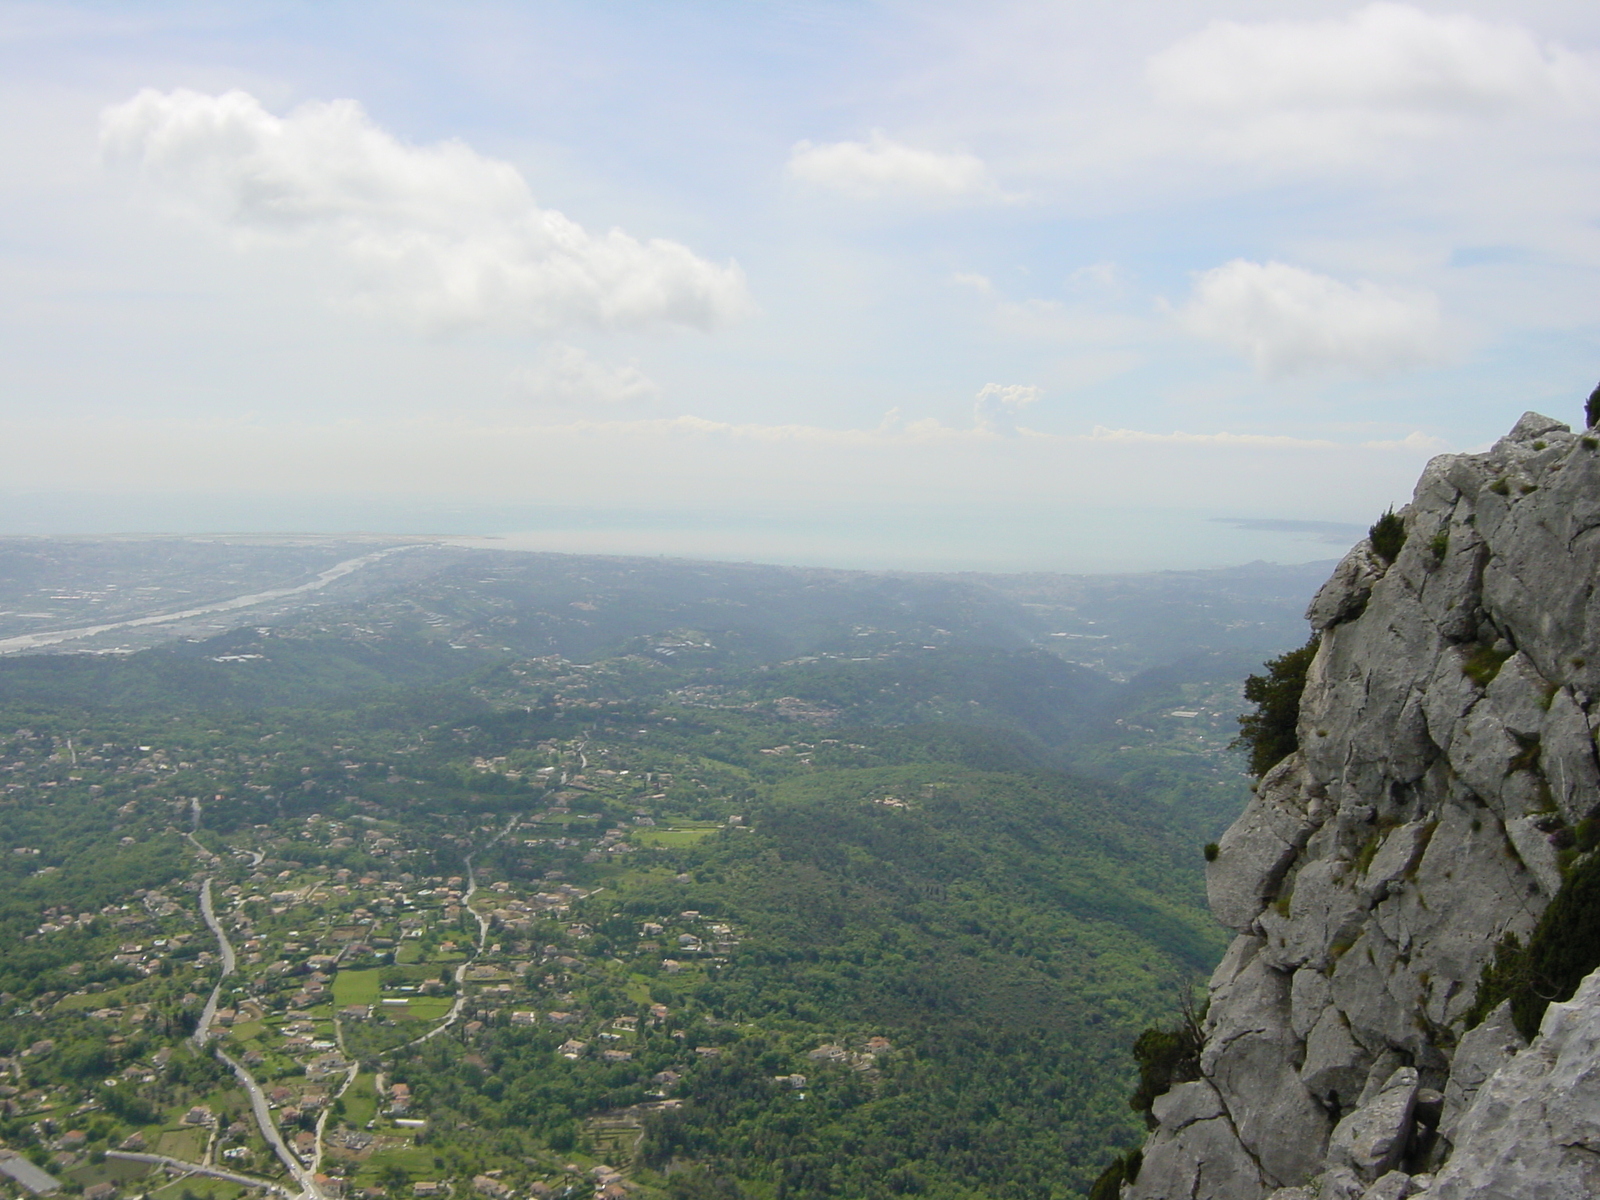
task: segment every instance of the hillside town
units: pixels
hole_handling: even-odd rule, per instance
[[[169,784],[225,765],[243,789],[284,808],[258,779],[273,756],[214,756],[207,765],[149,746],[55,744],[25,729],[13,735],[9,789],[44,796],[61,787],[100,807],[108,787],[134,794],[112,810],[122,850],[158,843],[176,873],[165,885],[138,887],[96,908],[44,907],[23,944],[74,949],[63,975],[82,985],[4,998],[26,1043],[0,1060],[0,1117],[25,1136],[0,1152],[0,1190],[19,1196],[77,1192],[96,1200],[138,1196],[224,1198],[251,1192],[318,1199],[477,1194],[492,1199],[653,1194],[630,1170],[645,1116],[680,1105],[673,1093],[686,1072],[718,1056],[739,1033],[680,1000],[742,945],[737,927],[692,909],[621,913],[616,901],[645,885],[687,881],[641,852],[743,831],[742,816],[685,818],[667,792],[685,793],[671,772],[597,766],[613,753],[589,741],[542,743],[522,758],[471,756],[470,772],[486,780],[534,780],[538,802],[508,817],[450,823],[449,833],[350,793],[339,797],[339,815],[317,811],[214,834],[201,797],[169,794]],[[426,1079],[411,1065],[418,1051],[437,1040],[470,1066],[478,1043],[508,1031],[536,1038],[556,1065],[622,1074],[637,1097],[576,1130],[561,1154],[488,1156],[441,1152]],[[826,1041],[794,1065],[871,1072],[891,1045],[880,1035],[850,1047]],[[772,1079],[803,1098],[808,1074],[790,1068]],[[336,761],[347,782],[375,772],[347,756]],[[424,785],[382,767],[384,788]],[[565,864],[525,875],[530,853]],[[425,873],[440,858],[454,858],[457,874]],[[40,857],[39,846],[15,845],[13,862]],[[308,767],[302,795],[323,789]],[[684,779],[695,795],[707,790],[701,778]],[[786,744],[759,753],[791,755]]]

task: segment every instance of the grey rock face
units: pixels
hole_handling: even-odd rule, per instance
[[[1391,1171],[1384,1175],[1362,1194],[1361,1200],[1404,1200],[1417,1192],[1413,1177],[1398,1171]]]
[[[1268,772],[1206,871],[1215,916],[1239,934],[1212,980],[1200,1082],[1181,1104],[1161,1105],[1133,1200],[1205,1196],[1388,1200],[1409,1195],[1537,1197],[1600,1194],[1600,1165],[1600,1105],[1600,990],[1581,995],[1526,1049],[1501,1011],[1470,1032],[1463,1027],[1482,969],[1505,934],[1526,938],[1562,882],[1557,840],[1600,804],[1600,595],[1600,452],[1551,419],[1528,413],[1486,454],[1439,457],[1428,465],[1403,516],[1408,538],[1393,564],[1385,564],[1364,540],[1347,555],[1306,614],[1321,637],[1301,702],[1298,752]],[[1594,1106],[1579,1062],[1592,1051]],[[1548,1183],[1513,1186],[1517,1169]],[[1519,1106],[1530,1115],[1501,1135]],[[1437,1183],[1422,1171],[1444,1159]],[[1194,1116],[1200,1095],[1216,1112]]]
[[[1306,1178],[1321,1160],[1331,1121],[1299,1078],[1303,1051],[1290,1022],[1290,979],[1258,953],[1214,992],[1213,1005],[1208,1017],[1200,1070],[1226,1100],[1236,1135],[1270,1182],[1291,1183]]]
[[[1471,1106],[1455,1126],[1456,1150],[1427,1195],[1443,1200],[1490,1197],[1513,1197],[1539,1200],[1600,1195],[1600,972],[1588,977],[1570,1002],[1549,1006],[1538,1038],[1499,1069],[1479,1088]]]
[[[1600,790],[1600,770],[1596,766],[1594,738],[1589,717],[1570,689],[1563,687],[1553,692],[1541,731],[1540,748],[1540,770],[1553,791],[1555,801],[1566,820],[1574,824],[1586,816]]]
[[[1527,1045],[1512,1023],[1509,1002],[1502,1002],[1479,1025],[1462,1036],[1453,1058],[1450,1076],[1444,1091],[1444,1108],[1439,1131],[1453,1141],[1455,1137],[1455,1126],[1470,1107],[1485,1082]]]
[[[1412,1114],[1420,1084],[1415,1068],[1405,1067],[1396,1071],[1377,1094],[1363,1106],[1340,1121],[1331,1138],[1327,1156],[1330,1167],[1346,1167],[1369,1183],[1389,1172],[1399,1163],[1412,1133]]]
[[[1124,1193],[1128,1200],[1166,1200],[1170,1197],[1192,1197],[1196,1200],[1251,1200],[1264,1195],[1268,1187],[1254,1161],[1239,1142],[1218,1092],[1208,1081],[1179,1084],[1156,1102],[1156,1114],[1160,1126],[1144,1148],[1144,1160],[1136,1182]]]
[[[1307,611],[1307,618],[1313,629],[1319,631],[1360,615],[1368,602],[1373,586],[1384,573],[1385,565],[1372,551],[1369,543],[1363,542],[1342,560],[1332,576],[1317,593]]]
[[[1526,816],[1505,821],[1507,837],[1518,856],[1546,897],[1553,897],[1560,887],[1562,878],[1556,850],[1542,827],[1540,818]]]
[[[1300,758],[1294,754],[1263,777],[1245,811],[1220,840],[1217,858],[1207,868],[1208,898],[1214,915],[1225,925],[1241,930],[1249,927],[1275,893],[1284,873],[1318,825],[1323,807],[1311,793]]]
[[[1361,1094],[1372,1064],[1372,1055],[1353,1039],[1347,1019],[1337,1007],[1328,1004],[1306,1040],[1305,1060],[1300,1073],[1301,1080],[1316,1100],[1329,1112],[1337,1112],[1350,1106]]]
[[[1330,1168],[1319,1177],[1317,1193],[1318,1200],[1361,1200],[1367,1188],[1361,1178],[1350,1168],[1343,1166]]]

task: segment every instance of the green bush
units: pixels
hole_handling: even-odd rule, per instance
[[[1579,822],[1575,831],[1575,845],[1580,853],[1587,853],[1600,844],[1600,819],[1590,816]]]
[[[1391,506],[1369,529],[1369,538],[1373,551],[1388,564],[1393,564],[1406,540],[1406,531],[1402,518],[1395,513]]]
[[[1088,1200],[1118,1200],[1122,1183],[1135,1183],[1142,1164],[1142,1151],[1136,1148],[1115,1159],[1096,1181],[1088,1192]]]
[[[1570,999],[1585,976],[1600,966],[1600,857],[1589,857],[1573,867],[1524,947],[1513,934],[1502,940],[1491,963],[1484,968],[1475,1002],[1467,1017],[1468,1028],[1475,1026],[1503,1000],[1510,1000],[1512,1018],[1519,1032],[1529,1041],[1536,1035],[1548,1004]],[[1585,832],[1580,824],[1580,840]]]
[[[1231,745],[1248,749],[1250,772],[1260,777],[1298,748],[1297,722],[1308,669],[1317,649],[1319,638],[1314,634],[1305,645],[1267,662],[1265,674],[1248,676],[1244,686],[1244,698],[1256,706],[1255,711],[1239,716],[1240,734]]]
[[[1176,1028],[1168,1029],[1152,1027],[1143,1031],[1135,1041],[1133,1051],[1140,1073],[1139,1084],[1129,1100],[1130,1107],[1145,1115],[1147,1123],[1153,1129],[1155,1124],[1151,1109],[1155,1099],[1169,1091],[1174,1084],[1198,1079],[1201,1038],[1197,1023],[1187,1020]]]
[[[1208,862],[1214,862],[1218,858],[1220,851],[1219,845],[1215,842],[1205,844],[1203,851],[1204,859]]]
[[[1586,428],[1593,428],[1600,423],[1600,386],[1597,386],[1590,395],[1585,406],[1585,422]]]

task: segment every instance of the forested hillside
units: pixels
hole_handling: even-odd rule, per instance
[[[427,1195],[429,1184],[510,1196],[619,1191],[681,1197],[1079,1197],[1112,1151],[1137,1140],[1127,1045],[1222,949],[1201,895],[1199,848],[1240,799],[1240,765],[1224,749],[1236,689],[1202,670],[1245,651],[1208,645],[1128,683],[1065,658],[1003,599],[970,581],[758,578],[674,566],[634,592],[607,592],[594,578],[530,580],[510,555],[475,585],[449,574],[358,603],[130,655],[41,655],[0,660],[0,988],[14,1012],[0,1036],[16,1085],[1,1103],[0,1138],[77,1187],[142,1176],[150,1152],[230,1173],[127,1185],[225,1196],[289,1174],[323,1194]],[[271,1100],[270,1127],[251,1116],[245,1076]],[[209,896],[228,950],[200,918]]]

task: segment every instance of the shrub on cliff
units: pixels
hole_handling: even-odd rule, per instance
[[[1259,777],[1298,748],[1297,723],[1307,672],[1318,645],[1318,636],[1314,634],[1305,645],[1267,662],[1265,674],[1247,676],[1243,697],[1256,706],[1254,711],[1239,716],[1240,734],[1231,745],[1249,750],[1249,771]]]
[[[1123,1183],[1131,1184],[1136,1181],[1142,1162],[1142,1150],[1134,1149],[1115,1159],[1096,1181],[1088,1194],[1088,1200],[1118,1200]]]
[[[1168,1091],[1176,1084],[1200,1078],[1200,1056],[1204,1041],[1203,1024],[1205,1005],[1196,1003],[1192,987],[1181,992],[1179,1022],[1172,1028],[1153,1027],[1145,1029],[1135,1041],[1132,1050],[1139,1069],[1139,1084],[1129,1099],[1130,1108],[1144,1115],[1150,1128],[1157,1126],[1152,1111],[1154,1100]]]
[[[1195,1023],[1186,1021],[1175,1029],[1148,1028],[1139,1035],[1133,1046],[1133,1053],[1140,1070],[1139,1084],[1129,1100],[1130,1107],[1143,1114],[1152,1129],[1156,1123],[1151,1111],[1154,1101],[1178,1083],[1199,1079],[1200,1031]]]
[[[1369,540],[1373,550],[1387,564],[1393,564],[1406,540],[1406,531],[1402,520],[1390,507],[1369,529]]]
[[[1493,961],[1484,968],[1473,1007],[1467,1015],[1467,1026],[1474,1027],[1503,1000],[1510,999],[1512,1022],[1528,1041],[1537,1034],[1548,1003],[1569,1001],[1586,975],[1600,966],[1600,855],[1580,860],[1570,871],[1524,947],[1513,934],[1500,943]]]

